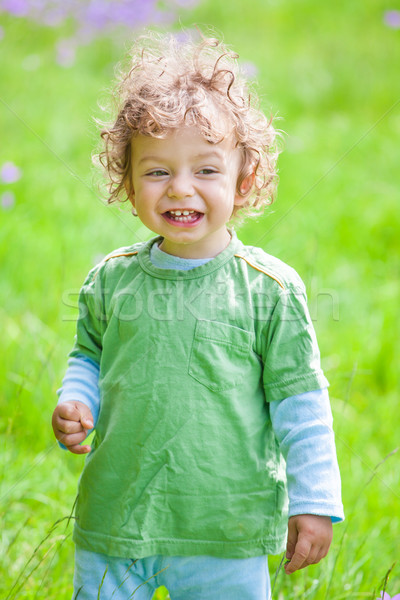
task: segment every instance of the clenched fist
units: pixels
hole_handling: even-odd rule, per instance
[[[91,447],[87,445],[80,445],[86,438],[89,430],[94,427],[93,418],[92,414],[88,406],[81,402],[77,401],[67,401],[57,405],[53,413],[52,423],[54,434],[58,441],[65,445],[70,452],[78,454],[85,454],[91,451]]]

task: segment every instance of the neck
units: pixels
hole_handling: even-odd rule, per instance
[[[218,232],[218,235],[208,237],[196,243],[184,244],[186,243],[174,243],[164,238],[159,246],[162,251],[177,257],[190,259],[213,258],[222,252],[229,244],[231,240],[231,236],[228,230],[226,229],[222,232]]]

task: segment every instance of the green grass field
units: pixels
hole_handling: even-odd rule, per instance
[[[280,181],[277,201],[262,217],[243,226],[239,233],[243,242],[257,245],[295,267],[307,285],[311,310],[330,387],[339,461],[341,468],[346,521],[334,527],[334,541],[329,555],[322,563],[288,577],[282,570],[277,574],[273,600],[377,598],[384,587],[390,596],[400,593],[400,505],[399,398],[399,188],[400,84],[399,72],[400,30],[386,26],[383,19],[384,11],[395,7],[382,0],[319,2],[315,0],[230,0],[207,0],[181,18],[182,25],[213,25],[246,62],[253,62],[258,70],[258,88],[265,111],[278,116],[277,126],[285,131],[285,148],[280,158]],[[73,555],[70,515],[84,458],[59,451],[49,423],[73,338],[77,293],[86,273],[99,258],[113,249],[152,236],[131,217],[127,206],[109,208],[99,200],[98,179],[89,158],[99,139],[92,118],[102,115],[97,103],[107,97],[115,63],[124,55],[124,44],[101,39],[79,49],[75,65],[65,69],[54,62],[54,43],[69,30],[50,29],[1,13],[3,38],[0,42],[0,166],[11,160],[23,171],[19,181],[0,185],[1,257],[0,302],[2,340],[0,413],[0,599],[70,599],[72,591]],[[270,558],[271,578],[275,577],[281,557]],[[7,200],[9,191],[15,193],[15,204]]]

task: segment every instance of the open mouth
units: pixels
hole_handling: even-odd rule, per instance
[[[169,222],[176,224],[181,224],[185,225],[190,224],[195,224],[200,221],[204,214],[191,209],[187,210],[176,210],[166,211],[162,216]]]

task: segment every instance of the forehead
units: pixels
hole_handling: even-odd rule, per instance
[[[138,134],[132,140],[132,148],[133,160],[136,162],[144,160],[148,157],[172,158],[173,156],[180,157],[213,157],[222,159],[236,152],[236,140],[232,134],[228,135],[218,142],[211,142],[194,126],[186,126],[179,128],[170,130],[162,137],[155,137]]]

